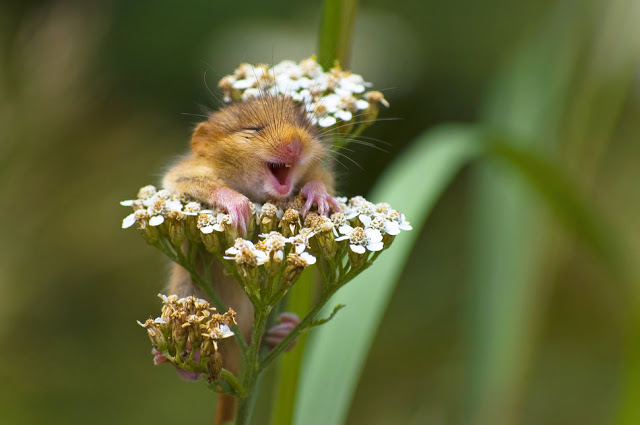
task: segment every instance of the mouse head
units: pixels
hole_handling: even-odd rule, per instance
[[[230,187],[246,195],[254,201],[263,201],[269,199],[282,199],[288,197],[310,167],[324,159],[328,150],[318,137],[302,106],[296,104],[287,96],[266,96],[264,97],[230,105],[211,115],[208,121],[201,123],[194,132],[191,143],[191,149],[195,154],[209,159],[223,181]]]

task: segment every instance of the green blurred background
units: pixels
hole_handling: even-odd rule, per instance
[[[357,145],[349,156],[359,164],[340,170],[340,190],[344,195],[366,194],[381,171],[423,131],[451,121],[505,133],[562,170],[611,242],[604,251],[592,248],[585,224],[531,189],[517,172],[487,159],[464,169],[448,188],[428,220],[397,287],[369,356],[346,423],[352,424],[587,425],[640,423],[640,305],[637,299],[640,258],[640,81],[638,72],[640,3],[635,0],[484,0],[362,0],[356,19],[351,68],[384,92],[393,107],[382,115],[402,119],[377,123],[366,135],[390,142],[387,153]],[[173,158],[185,151],[191,129],[204,111],[218,108],[216,82],[239,64],[301,59],[315,52],[321,2],[264,1],[101,1],[4,2],[0,7],[0,408],[0,424],[140,424],[209,423],[213,414],[212,395],[203,385],[181,382],[170,367],[153,368],[147,339],[135,322],[158,312],[157,294],[166,284],[168,265],[160,253],[148,247],[135,232],[120,230],[120,220],[128,213],[117,201],[133,197],[141,185],[156,183]]]

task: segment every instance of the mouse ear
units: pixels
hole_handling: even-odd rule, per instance
[[[210,147],[213,134],[209,123],[205,121],[199,124],[195,129],[192,135],[191,140],[191,148],[193,152],[199,155],[206,155],[209,147]]]

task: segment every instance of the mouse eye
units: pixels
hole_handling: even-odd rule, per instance
[[[264,128],[264,126],[260,126],[256,125],[257,126],[251,126],[243,127],[243,130],[255,131],[258,132],[263,130]]]

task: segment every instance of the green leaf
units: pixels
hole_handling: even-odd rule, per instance
[[[509,135],[492,147],[495,160],[482,163],[472,173],[472,262],[471,266],[468,328],[469,368],[461,424],[486,425],[518,422],[528,379],[527,373],[541,318],[545,311],[548,284],[566,255],[567,245],[549,220],[546,205],[571,233],[586,242],[608,265],[616,267],[610,240],[604,225],[577,189],[560,162],[558,153],[564,150],[562,136],[565,132],[566,108],[572,99],[576,76],[581,74],[585,48],[597,30],[592,17],[602,15],[595,2],[577,2],[569,0],[554,3],[531,37],[515,47],[513,55],[496,79],[482,112],[482,125]],[[541,202],[535,191],[545,202]]]
[[[346,306],[343,304],[337,304],[329,316],[323,319],[319,319],[311,322],[306,330],[310,330],[311,328],[319,326],[327,323],[334,318],[337,313],[343,308]]]
[[[595,253],[612,272],[618,274],[622,270],[621,255],[618,242],[613,239],[613,233],[607,226],[605,222],[587,201],[575,183],[571,181],[567,173],[559,166],[541,156],[517,147],[513,144],[500,141],[490,144],[490,151],[499,158],[517,169],[519,173],[543,199],[566,229],[592,249]]]
[[[301,425],[338,425],[344,423],[352,397],[368,352],[393,290],[423,225],[439,197],[460,169],[483,150],[483,146],[472,129],[462,125],[448,125],[429,131],[421,136],[380,176],[370,196],[370,200],[387,202],[407,216],[415,229],[410,232],[404,232],[395,239],[393,246],[382,254],[375,264],[340,290],[331,301],[348,305],[331,323],[317,329],[310,334],[309,347],[305,355],[294,423]]]

